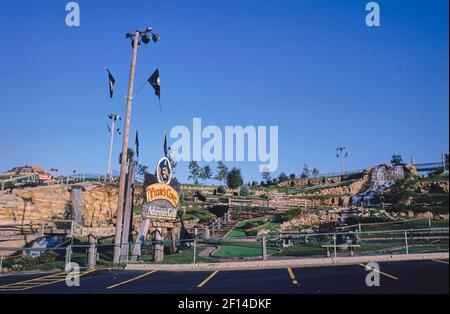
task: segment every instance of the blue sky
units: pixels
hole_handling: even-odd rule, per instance
[[[65,0],[11,1],[0,0],[0,88],[1,96],[0,141],[0,171],[22,164],[40,164],[47,168],[58,167],[62,173],[79,172],[105,173],[108,153],[107,113],[114,112],[124,115],[125,101],[116,88],[116,97],[109,99],[105,66],[110,67],[121,89],[126,91],[131,54],[130,42],[124,38],[125,33],[151,25],[163,38],[155,45],[144,46],[139,50],[136,78],[136,88],[159,66],[161,72],[163,113],[159,108],[150,86],[146,86],[134,102],[131,129],[131,143],[138,128],[140,136],[140,161],[153,168],[162,153],[162,133],[177,125],[192,126],[192,117],[201,117],[204,125],[279,125],[279,171],[300,173],[304,162],[324,173],[339,171],[339,163],[335,155],[336,146],[346,146],[349,150],[346,168],[357,169],[387,161],[393,153],[402,154],[407,161],[413,154],[417,161],[438,161],[441,153],[447,152],[449,139],[448,0],[414,1],[378,1],[381,8],[381,28],[370,28],[365,25],[366,1],[354,0],[263,0],[106,1],[102,0],[78,1],[81,9],[81,27],[70,28],[65,25]],[[258,163],[241,162],[228,165],[241,167],[246,181],[259,180]],[[122,143],[119,139],[114,146],[113,169],[120,169],[117,160]],[[180,163],[176,175],[184,181],[187,176],[187,163]]]

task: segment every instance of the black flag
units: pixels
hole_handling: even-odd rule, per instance
[[[148,80],[149,83],[151,84],[155,91],[155,95],[157,95],[159,99],[160,97],[160,82],[159,69],[156,69],[155,71]]]
[[[109,133],[111,133],[111,129],[108,123],[107,125]]]
[[[167,157],[168,155],[167,144],[166,131],[164,131],[164,145],[163,143],[164,156]]]
[[[135,140],[136,152],[136,157],[139,158],[139,142],[138,135],[138,131],[136,130]]]
[[[106,70],[108,73],[109,84],[110,98],[114,97],[113,96],[113,87],[115,83],[115,80],[111,73],[107,68]]]

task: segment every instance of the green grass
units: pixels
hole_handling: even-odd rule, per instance
[[[262,250],[260,243],[254,243],[259,246],[252,247],[236,244],[226,245],[222,246],[215,252],[213,254],[214,257],[223,258],[242,258],[257,257],[262,256]],[[271,248],[267,248],[267,254],[273,254],[277,252],[276,250]]]
[[[138,215],[142,214],[143,205],[134,205],[133,208],[133,213]]]
[[[449,175],[447,174],[440,174],[442,175],[438,175],[429,177],[422,178],[418,178],[417,181],[422,182],[436,182],[449,181]]]
[[[299,256],[320,255],[324,255],[326,254],[326,250],[319,245],[318,244],[312,245],[314,244],[301,244],[297,243],[292,246],[283,248],[282,248],[281,252],[274,254],[274,256]]]
[[[268,217],[257,217],[259,218],[255,218],[241,221],[226,235],[226,238],[235,238],[244,237],[246,236],[245,229],[243,228],[246,223],[251,222],[260,222],[267,220]],[[274,229],[279,225],[278,223],[274,221],[274,217],[271,217],[270,218],[270,222],[267,224],[261,225],[251,229],[254,230],[259,231],[267,229]]]
[[[384,231],[395,230],[418,229],[424,229],[429,228],[429,223],[428,219],[419,219],[421,220],[403,221],[393,222],[393,223],[366,225],[362,225],[362,231]],[[441,220],[431,220],[431,227],[436,228],[445,228],[449,227],[449,221]]]
[[[160,263],[162,264],[186,264],[193,263],[194,252],[194,248],[192,247],[190,248],[184,250],[184,251],[170,255],[165,254],[164,261]],[[203,250],[203,246],[198,246],[197,249],[196,263],[202,263],[211,262],[211,260],[210,259],[206,259],[198,256],[199,255],[197,254]]]
[[[206,209],[199,207],[192,207],[190,208],[186,208],[186,212],[183,215],[183,219],[186,220],[193,220],[197,219],[201,221],[206,221],[204,222],[210,221],[214,219],[214,215],[211,213]]]

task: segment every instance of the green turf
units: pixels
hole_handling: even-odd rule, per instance
[[[234,245],[225,245],[227,246],[222,246],[215,252],[213,254],[214,257],[223,258],[240,258],[257,257],[262,255],[262,251],[261,247],[249,247]],[[272,254],[277,252],[276,250],[269,248],[267,250],[267,254]]]

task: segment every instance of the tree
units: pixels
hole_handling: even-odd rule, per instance
[[[312,172],[313,179],[314,178],[318,178],[320,174],[320,171],[316,168],[314,168]]]
[[[140,176],[145,177],[145,175],[148,171],[148,166],[141,164],[139,164],[137,168],[137,174]]]
[[[392,156],[391,159],[391,163],[395,165],[397,164],[401,164],[403,161],[402,156],[398,154],[396,154]]]
[[[294,180],[296,177],[295,173],[291,173],[293,174],[290,174],[289,178],[292,180]]]
[[[307,164],[305,163],[301,174],[301,178],[308,178],[310,176],[310,172],[311,172]]]
[[[168,158],[171,165],[172,171],[172,177],[175,173],[175,169],[177,166],[178,162],[174,159],[173,160],[172,153],[172,147],[170,147],[170,151],[168,155],[169,155]]]
[[[267,182],[268,185],[269,183],[270,177],[270,173],[269,168],[265,167],[263,170],[263,172],[261,173],[263,180]]]
[[[279,182],[282,182],[288,180],[288,177],[287,176],[283,171],[278,177]]]
[[[127,151],[127,156],[126,160],[127,164],[131,161],[133,160],[134,156],[134,150],[130,148],[128,148]],[[122,158],[122,153],[120,153],[119,158],[119,164],[121,164]]]
[[[203,180],[203,183],[206,184],[208,179],[211,179],[213,174],[211,167],[208,165],[207,164],[204,168],[200,169],[200,173],[199,177]]]
[[[190,161],[189,164],[189,174],[188,179],[194,181],[194,184],[198,184],[198,180],[201,174],[201,167],[199,166],[197,161]]]
[[[227,186],[232,189],[238,188],[238,187],[242,186],[244,181],[242,176],[241,174],[241,170],[237,168],[233,168],[232,170],[228,172],[226,180],[227,180]]]
[[[246,185],[242,186],[242,187],[240,191],[240,196],[248,196],[250,195],[250,191],[247,185]]]
[[[444,156],[445,171],[446,170],[450,169],[449,168],[449,155],[447,152]]]
[[[219,161],[217,167],[217,172],[215,177],[213,178],[221,183],[222,183],[225,181],[228,171],[228,167],[225,165],[223,161]]]

